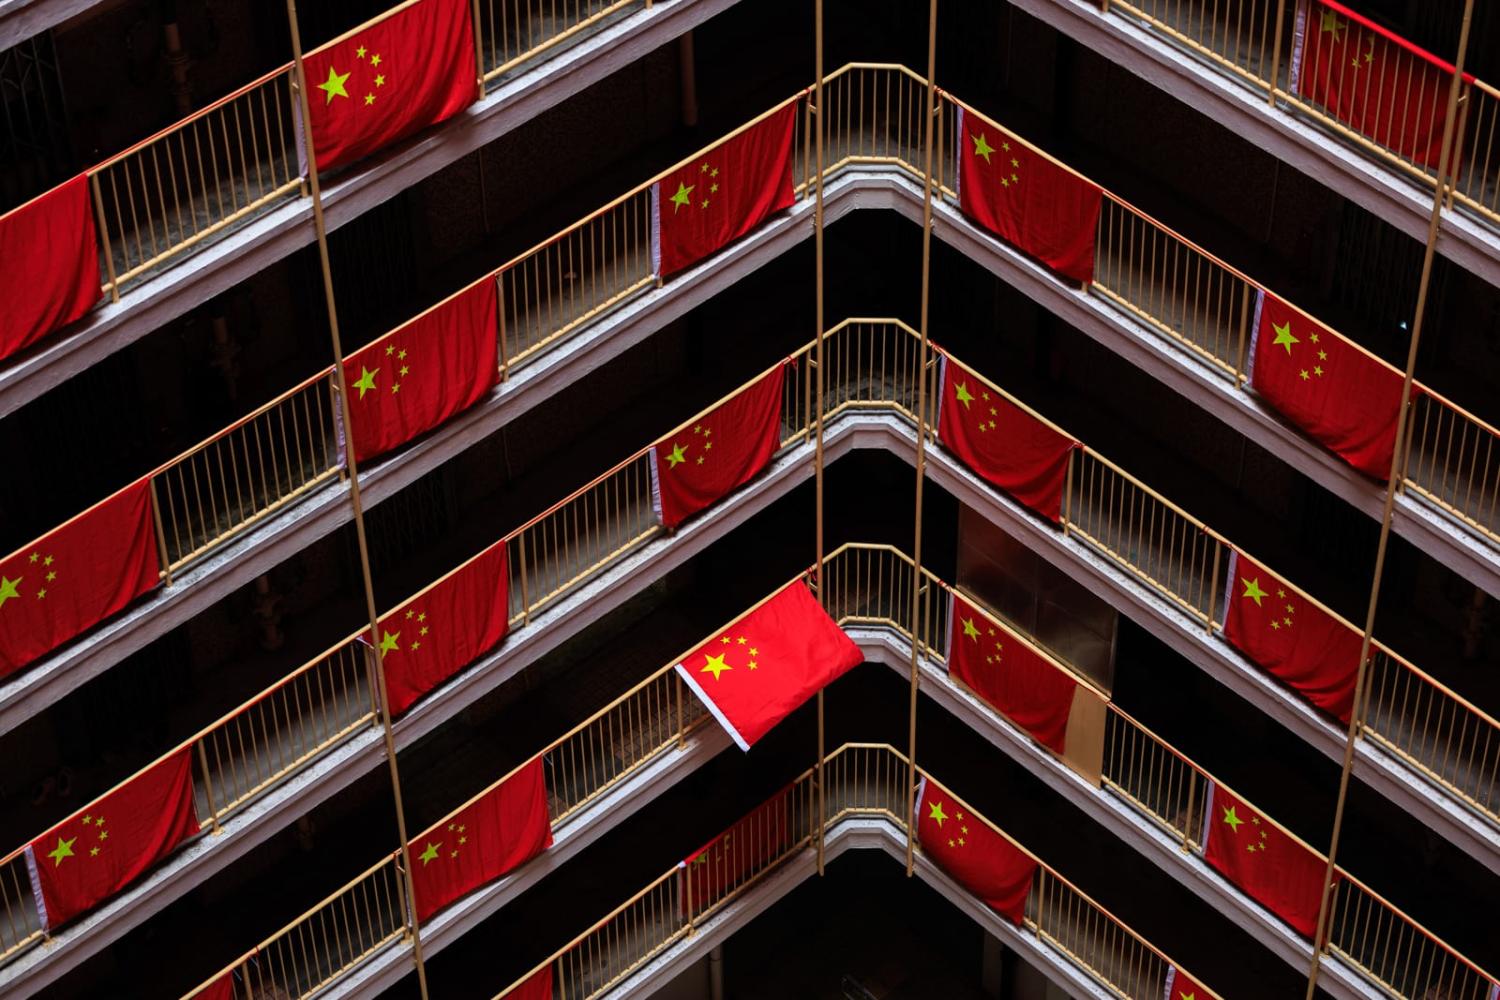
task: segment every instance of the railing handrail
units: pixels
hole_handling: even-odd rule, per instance
[[[1414,378],[1413,385],[1421,388],[1421,395],[1425,395],[1441,405],[1458,414],[1470,423],[1493,436],[1500,438],[1500,429],[1486,420],[1442,394],[1422,383]],[[1417,394],[1413,392],[1413,402],[1416,402]],[[1499,92],[1496,98],[1500,98]],[[1409,475],[1404,478],[1410,479]]]
[[[1339,878],[1354,885],[1363,893],[1385,908],[1390,913],[1400,915],[1411,928],[1476,974],[1496,983],[1500,983],[1500,976],[1493,975],[1458,951],[1372,888],[1366,883],[1351,874],[1341,865],[1336,865],[1335,870]]]
[[[1500,719],[1452,689],[1444,683],[1379,641],[1372,638],[1372,661],[1377,653],[1383,654],[1396,662],[1403,668],[1411,673],[1496,729],[1500,729]]]
[[[970,371],[989,388],[997,393],[1006,401],[1056,433],[1082,444],[1077,437],[1008,391],[1000,387],[983,374],[963,363],[935,341],[928,340],[932,349],[946,359],[961,365]],[[918,332],[902,324],[903,328],[916,337],[921,336]]]
[[[373,25],[385,20],[423,0],[401,0],[393,6],[349,29],[329,40],[318,45],[304,53],[304,58],[320,53],[358,34]],[[472,8],[466,11],[466,15],[472,16]]]
[[[264,85],[280,75],[293,69],[294,63],[289,61],[207,105],[190,113],[182,118],[83,171],[86,175],[93,177],[111,166],[191,124],[255,89]]]
[[[181,464],[241,428],[331,375],[334,369],[331,365],[326,367],[204,439],[153,468],[144,478],[154,478]]]

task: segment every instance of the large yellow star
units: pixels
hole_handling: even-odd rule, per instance
[[[711,672],[717,682],[722,671],[732,670],[732,667],[724,662],[724,655],[713,656],[711,655],[706,655],[706,665],[701,668],[699,672]]]
[[[1324,10],[1321,14],[1320,33],[1332,32],[1337,40],[1347,27],[1332,10]]]
[[[1237,833],[1238,826],[1243,824],[1244,821],[1237,816],[1236,807],[1232,806],[1224,810],[1223,822],[1227,824],[1231,827],[1232,832]]]
[[[375,377],[378,373],[379,369],[371,370],[362,367],[362,376],[354,383],[354,387],[359,390],[359,398],[362,399],[367,391],[376,389],[375,381]]]
[[[962,623],[965,636],[978,643],[980,632],[972,618],[964,618]]]
[[[974,144],[974,155],[983,158],[986,163],[991,163],[990,156],[995,150],[988,144],[986,135],[982,133],[977,136],[971,135],[971,139]]]
[[[46,855],[54,860],[54,867],[58,866],[64,858],[75,856],[72,847],[78,837],[65,840],[59,836],[57,846]]]
[[[949,818],[944,811],[940,802],[935,802],[930,805],[929,818],[935,820],[941,829],[943,823]]]
[[[0,574],[0,606],[3,606],[6,600],[19,597],[18,586],[24,578],[9,579]]]
[[[439,855],[438,849],[441,845],[441,842],[435,843],[428,842],[424,850],[419,856],[419,860],[423,863],[424,867],[430,862],[437,859]]]
[[[1272,346],[1284,346],[1289,356],[1292,351],[1292,345],[1300,342],[1299,338],[1295,337],[1290,330],[1290,321],[1280,325],[1272,324],[1276,335]]]
[[[400,650],[398,641],[400,633],[387,631],[383,635],[380,644],[380,650],[382,654]]]
[[[674,443],[672,451],[668,456],[669,468],[673,468],[686,461],[685,447]]]
[[[344,85],[351,74],[347,73],[340,75],[330,66],[328,79],[324,83],[317,85],[317,89],[323,90],[326,96],[325,106],[331,102],[335,96],[350,97]]]
[[[1242,597],[1254,600],[1258,607],[1262,606],[1262,599],[1269,595],[1259,586],[1258,577],[1252,580],[1241,579],[1245,587]]]
[[[674,206],[674,215],[679,209],[685,205],[691,205],[691,193],[695,186],[688,186],[679,181],[679,186],[676,192],[671,196],[670,200]]]
[[[968,409],[974,398],[967,388],[966,383],[959,383],[956,388],[956,399]]]

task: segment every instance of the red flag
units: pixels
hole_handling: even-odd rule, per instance
[[[1205,816],[1204,859],[1233,883],[1310,940],[1316,929],[1326,859],[1256,812],[1222,786],[1210,782]]]
[[[149,479],[141,479],[0,561],[0,677],[11,673],[114,614],[157,583],[159,571],[158,548],[151,513]]]
[[[512,870],[549,848],[553,841],[541,755],[536,757],[457,812],[412,840],[409,845],[417,917],[421,922],[453,901]]]
[[[1217,996],[1176,966],[1168,966],[1163,996],[1165,1000],[1212,1000]]]
[[[666,528],[674,528],[694,513],[705,509],[764,470],[780,444],[780,421],[785,365],[780,365],[712,410],[657,443],[651,449],[652,498],[659,519]]]
[[[1420,165],[1438,167],[1445,115],[1454,67],[1332,0],[1314,0],[1310,8],[1299,9],[1298,22],[1303,41],[1300,51],[1294,55],[1298,94],[1356,132]]]
[[[88,176],[80,175],[0,216],[0,248],[5,248],[0,277],[0,358],[8,357],[87,313],[100,298],[99,252]]]
[[[675,669],[744,751],[815,693],[862,661],[861,651],[820,606],[805,583],[797,579],[687,656]]]
[[[475,48],[468,0],[416,0],[309,53],[305,58],[311,133],[319,170],[330,170],[362,158],[421,129],[454,116],[480,96]]]
[[[1362,633],[1317,606],[1237,550],[1231,554],[1227,586],[1228,606],[1224,628],[1225,639],[1257,664],[1301,693],[1310,703],[1347,723],[1353,702]]]
[[[193,796],[191,748],[186,748],[162,760],[94,801],[85,809],[33,841],[27,849],[27,860],[46,928],[56,928],[120,891],[199,830]]]
[[[653,216],[653,261],[658,277],[665,278],[688,267],[755,229],[774,213],[790,206],[795,200],[792,166],[793,141],[799,101],[793,100],[672,173],[652,186]]]
[[[990,907],[1017,925],[1022,923],[1033,877],[1040,865],[1035,859],[972,813],[963,803],[933,781],[924,777],[918,787],[917,825],[919,842],[924,854]]]
[[[977,695],[1054,752],[1062,755],[1073,697],[1078,681],[1009,629],[992,621],[955,593],[952,597],[947,665],[950,676],[961,681]]]
[[[515,985],[507,992],[502,994],[503,1000],[553,1000],[553,970],[550,962],[525,980]]]
[[[939,408],[939,440],[962,462],[983,479],[1011,494],[1019,501],[1055,523],[1059,522],[1069,454],[1077,442],[986,386],[973,372],[944,354],[943,388]]]
[[[684,914],[701,915],[735,889],[750,881],[794,846],[792,786],[788,786],[763,803],[709,843],[691,854],[681,864],[685,874],[681,905]]]
[[[1347,341],[1268,293],[1261,293],[1251,376],[1252,386],[1273,408],[1363,473],[1384,480],[1390,472],[1401,401],[1402,373]],[[1413,396],[1420,388],[1413,382]]]
[[[1008,131],[960,108],[956,125],[960,142],[958,178],[961,211],[976,223],[1063,276],[1084,284],[1091,282],[1094,268],[1096,229],[1102,201],[1101,188],[1027,144]]]
[[[498,381],[498,302],[495,282],[483,279],[349,356],[344,362],[356,459],[361,462],[383,453],[448,420],[483,398]]]
[[[501,641],[508,632],[509,605],[507,547],[503,538],[415,597],[380,619],[382,661],[391,713],[397,715]],[[369,642],[367,631],[361,641]]]

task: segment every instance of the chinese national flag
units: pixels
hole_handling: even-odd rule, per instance
[[[8,357],[87,313],[101,297],[98,243],[87,175],[80,175],[0,216],[0,313],[0,358]]]
[[[861,651],[820,606],[805,583],[798,579],[688,655],[675,669],[744,751],[815,693],[863,661]]]
[[[504,1000],[553,1000],[553,966],[549,963],[502,995]]]
[[[1320,608],[1240,552],[1234,552],[1229,564],[1228,607],[1224,629],[1226,639],[1254,662],[1301,693],[1312,704],[1347,724],[1351,710],[1363,634]]]
[[[1213,1000],[1217,996],[1176,966],[1168,966],[1164,991],[1164,1000]]]
[[[381,454],[448,420],[483,398],[498,381],[498,301],[495,283],[486,279],[457,294],[348,357],[344,362],[350,409],[354,454],[360,462]]]
[[[1022,923],[1033,877],[1039,866],[1036,860],[972,813],[965,805],[936,783],[924,777],[919,785],[917,815],[918,837],[923,853],[991,908],[1018,926]]]
[[[1062,755],[1074,693],[1079,683],[1066,671],[1053,664],[1020,637],[993,622],[956,594],[952,595],[947,668],[950,676],[962,682],[990,705],[1055,752]]]
[[[1060,519],[1069,453],[1078,443],[989,388],[971,371],[946,355],[938,423],[939,441],[973,472],[1056,524]]]
[[[305,56],[311,134],[319,170],[330,170],[362,158],[379,149],[460,112],[480,96],[475,48],[468,0],[418,0]]]
[[[510,871],[546,850],[553,842],[542,761],[539,755],[455,814],[416,837],[409,844],[417,916],[422,922],[455,900]]]
[[[664,278],[681,271],[755,229],[772,214],[790,206],[795,200],[792,166],[793,139],[799,102],[794,100],[653,185],[653,261],[658,277]]]
[[[156,585],[159,571],[157,540],[151,513],[149,480],[143,479],[98,504],[0,562],[0,676],[7,675],[92,627]]]
[[[793,833],[791,786],[788,786],[682,862],[686,882],[682,900],[683,912],[696,916],[702,914],[729,893],[754,878],[792,847],[796,838]]]
[[[194,808],[191,750],[184,748],[91,803],[86,811],[58,825],[28,845],[27,858],[42,906],[44,923],[49,930],[62,925],[123,889],[200,829]]]
[[[1315,0],[1307,12],[1297,76],[1297,90],[1300,95],[1358,133],[1422,166],[1438,167],[1444,121],[1454,67],[1331,0]]]
[[[508,632],[508,570],[506,542],[502,539],[414,598],[379,619],[380,645],[391,714],[397,715],[501,641]]]
[[[1383,480],[1389,475],[1400,411],[1403,374],[1326,329],[1272,295],[1262,293],[1259,309],[1251,382],[1256,391],[1281,414],[1360,471]]]
[[[666,528],[674,528],[691,515],[706,508],[751,479],[764,469],[780,445],[780,421],[785,365],[779,366],[688,426],[657,442],[651,449],[653,496],[659,519]]]
[[[973,221],[1063,276],[1085,285],[1092,281],[1097,223],[1102,202],[1101,188],[1044,155],[1002,128],[960,109],[956,128],[961,139],[958,174],[961,211]]]
[[[1204,859],[1246,893],[1310,940],[1315,932],[1326,860],[1252,809],[1246,803],[1216,783],[1210,785],[1205,822]]]

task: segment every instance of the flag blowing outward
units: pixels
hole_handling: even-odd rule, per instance
[[[1065,751],[1067,725],[1078,682],[1066,671],[1057,667],[1023,640],[995,624],[955,593],[952,597],[947,664],[949,674],[1057,754]]]
[[[960,108],[956,127],[961,140],[958,171],[960,208],[969,218],[1059,274],[1085,285],[1092,281],[1097,223],[1102,202],[1102,189],[1029,146],[1004,129]]]
[[[1078,443],[987,387],[973,372],[945,355],[938,425],[939,441],[977,475],[1014,496],[1019,501],[1055,523],[1059,522],[1069,454]]]
[[[479,96],[475,46],[467,0],[419,0],[309,53],[305,59],[311,134],[319,170],[329,170],[356,161],[389,144],[457,114]]]
[[[120,891],[199,829],[194,807],[191,748],[186,748],[161,761],[90,804],[85,811],[56,826],[28,845],[27,858],[46,928],[52,930]]]
[[[550,847],[553,841],[541,755],[536,757],[470,804],[413,839],[409,845],[416,913],[422,922],[458,898],[516,868]]]
[[[381,454],[442,423],[482,399],[498,381],[498,299],[495,281],[484,279],[346,358],[344,363],[345,383],[348,387],[354,455],[361,462]]]
[[[791,163],[798,101],[794,100],[672,173],[652,186],[653,218],[653,266],[660,279],[679,272],[753,230],[774,213],[790,206],[796,200]]]
[[[688,856],[681,864],[685,872],[686,888],[681,896],[684,915],[699,915],[737,888],[753,878],[793,846],[795,840],[791,818],[793,809],[792,786],[787,786],[734,824],[708,844]]]
[[[149,480],[145,478],[99,503],[0,563],[0,676],[7,675],[95,625],[156,585],[159,571],[157,540],[152,519]]]
[[[659,520],[666,528],[674,528],[691,515],[705,509],[761,472],[780,445],[780,415],[786,365],[782,364],[676,433],[657,442],[651,449],[653,500]]]
[[[1169,966],[1166,976],[1164,992],[1164,1000],[1212,1000],[1213,994],[1177,966]]]
[[[1228,607],[1224,629],[1225,638],[1254,662],[1301,693],[1312,704],[1347,724],[1352,706],[1363,634],[1314,604],[1237,550],[1231,555],[1227,587]]]
[[[1254,811],[1246,803],[1218,784],[1210,784],[1205,814],[1204,859],[1237,886],[1310,940],[1315,932],[1326,860]]]
[[[1316,0],[1298,12],[1302,40],[1300,52],[1294,54],[1298,93],[1354,130],[1420,165],[1436,168],[1440,160],[1442,135],[1454,67],[1378,26],[1341,5],[1324,0]]]
[[[413,599],[379,619],[381,656],[391,713],[397,715],[501,641],[508,632],[508,566],[506,541],[502,539]],[[370,642],[368,630],[361,641]]]
[[[1017,925],[1021,925],[1034,874],[1039,866],[1037,861],[972,813],[966,806],[935,782],[924,777],[918,786],[917,817],[918,839],[924,853],[988,906]]]
[[[1383,480],[1390,472],[1401,403],[1402,373],[1344,340],[1274,296],[1263,292],[1259,303],[1251,377],[1253,388],[1276,410],[1360,471]]]
[[[9,212],[0,214],[0,358],[9,356],[87,313],[100,298],[99,251],[87,175],[79,175]]]
[[[798,579],[688,655],[676,668],[684,680],[744,751],[815,693],[862,661],[861,651],[822,608],[804,582]]]

